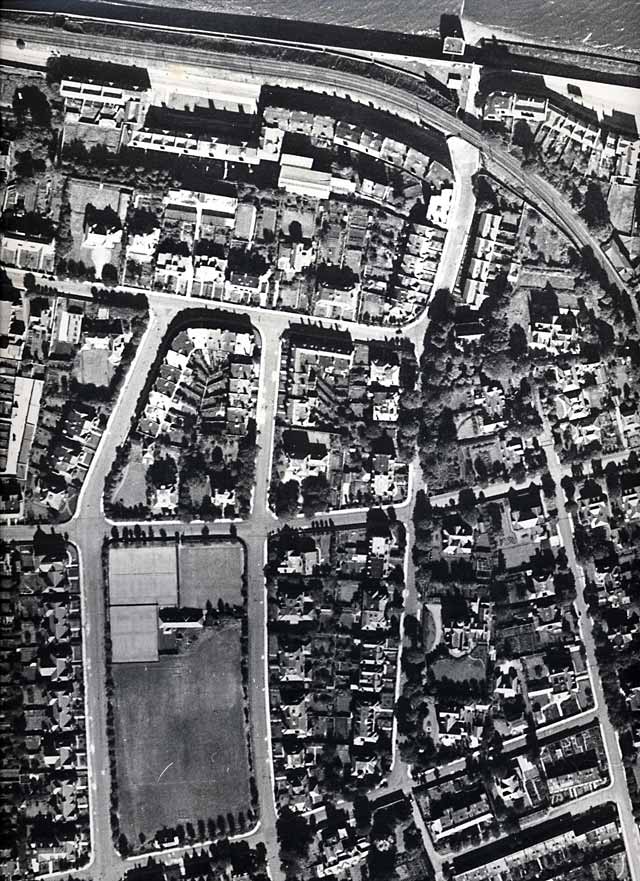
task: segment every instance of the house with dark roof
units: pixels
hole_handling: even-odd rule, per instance
[[[288,429],[283,432],[282,438],[284,451],[285,455],[291,459],[320,462],[325,460],[328,453],[328,449],[324,443],[315,442],[311,440],[308,432],[301,429]]]
[[[538,524],[539,520],[543,513],[543,507],[539,487],[532,483],[528,487],[521,489],[516,489],[512,487],[509,491],[508,496],[511,512],[511,517],[513,528],[517,530],[522,530],[534,527]]]
[[[116,97],[118,92],[144,93],[152,87],[147,68],[67,55],[58,58],[55,64],[57,74],[60,78],[62,96],[67,97],[66,91],[72,97],[77,97],[78,91],[70,87],[76,86],[90,94],[93,100],[100,100],[100,96],[104,95],[110,100]]]

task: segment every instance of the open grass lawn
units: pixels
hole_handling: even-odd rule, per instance
[[[486,675],[486,670],[485,665],[482,660],[468,656],[460,658],[453,658],[451,657],[438,659],[434,664],[432,668],[437,680],[445,678],[460,682],[467,681],[474,679],[480,681],[485,679]]]
[[[137,845],[140,832],[148,837],[164,826],[170,827],[233,812],[236,816],[250,807],[249,774],[244,726],[240,663],[240,622],[232,622],[226,628],[206,630],[189,650],[182,654],[161,656],[158,662],[114,665],[115,698],[116,762],[121,830],[132,846]]]
[[[109,385],[114,372],[113,366],[109,363],[109,351],[105,349],[83,349],[79,354],[77,371],[76,372],[79,382],[86,384],[92,384],[99,387],[104,387]]]
[[[128,507],[133,507],[138,504],[146,504],[146,467],[142,460],[142,448],[137,444],[132,444],[130,454],[121,479],[113,492],[111,502],[119,502]]]
[[[181,544],[179,550],[179,600],[181,606],[204,608],[208,599],[215,606],[220,599],[232,605],[242,603],[241,589],[244,566],[244,551],[241,542],[229,542],[206,544]]]
[[[566,267],[569,263],[568,255],[571,245],[568,239],[550,222],[538,215],[535,209],[526,209],[521,228],[521,233],[525,239],[534,244],[535,248],[529,246],[524,248],[524,265],[539,264],[545,262],[556,267]]]
[[[442,609],[439,603],[424,604],[422,621],[424,649],[426,653],[432,651],[441,640],[442,634]]]
[[[635,211],[636,191],[636,187],[630,184],[622,183],[614,181],[611,186],[608,200],[608,204],[611,220],[614,227],[621,232],[626,234],[630,234],[633,227],[633,220]]]
[[[65,126],[65,142],[69,143],[75,140],[79,140],[83,142],[86,148],[90,150],[98,144],[104,144],[107,148],[113,152],[117,152],[120,144],[120,130],[104,128],[98,125],[93,125],[82,123],[67,123]]]

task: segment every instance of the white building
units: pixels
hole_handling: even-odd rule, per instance
[[[318,199],[328,199],[331,191],[331,173],[290,165],[282,165],[278,182],[278,187],[290,193]]]
[[[453,195],[453,187],[445,187],[438,193],[431,194],[427,210],[427,217],[428,221],[442,228],[447,228]]]
[[[59,315],[58,336],[58,341],[70,343],[75,346],[80,342],[83,317],[82,313],[70,312],[62,308]]]

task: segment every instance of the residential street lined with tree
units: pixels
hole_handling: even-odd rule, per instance
[[[411,341],[418,364],[422,362],[431,318],[427,308],[417,319],[401,327],[304,317],[278,310],[209,300],[117,284],[107,269],[107,279],[117,292],[146,295],[149,305],[149,321],[85,477],[72,518],[50,529],[64,533],[79,551],[82,610],[92,858],[87,868],[62,874],[85,881],[119,881],[127,870],[149,856],[124,859],[113,844],[112,787],[109,753],[105,589],[103,582],[103,548],[113,529],[163,530],[169,536],[237,536],[246,549],[248,640],[248,698],[255,781],[258,792],[259,818],[255,828],[236,838],[265,845],[271,881],[285,881],[279,849],[272,760],[267,635],[267,597],[264,573],[269,536],[285,525],[310,534],[366,525],[367,508],[319,511],[310,516],[277,518],[269,506],[283,336],[294,323],[351,333],[352,340],[371,342]],[[256,409],[257,441],[255,480],[251,512],[245,519],[184,522],[150,517],[145,521],[114,520],[105,514],[103,489],[118,453],[126,441],[150,373],[172,322],[189,308],[247,316],[260,339],[261,361]],[[453,166],[454,182],[450,225],[430,304],[455,288],[477,201],[471,179],[482,167],[549,218],[580,248],[589,247],[609,280],[625,292],[627,287],[590,229],[545,179],[521,166],[507,151],[490,146],[474,128],[412,94],[347,72],[338,81],[334,72],[293,63],[193,50],[187,63],[214,74],[226,73],[278,84],[284,76],[290,84],[322,89],[382,108],[420,125],[433,126],[447,135]],[[555,452],[551,427],[542,411],[544,428],[539,441],[546,452],[557,505],[559,531],[577,587],[576,606],[595,706],[582,719],[599,719],[611,773],[611,786],[577,800],[570,809],[582,810],[614,798],[617,803],[633,881],[640,881],[640,833],[633,815],[617,733],[610,721],[598,669],[592,622],[584,595],[584,574],[576,555],[571,523],[564,500],[562,482],[572,470]],[[418,453],[409,461],[408,494],[393,510],[406,532],[404,612],[420,618],[421,598],[412,550],[415,543],[414,513],[419,492],[433,506],[456,506],[463,496],[472,507],[478,497],[504,496],[517,486],[513,479],[485,480],[464,489],[430,494]],[[438,879],[442,878],[443,860],[433,844],[412,792],[414,782],[394,743],[394,762],[385,785],[404,791],[411,800],[414,817]],[[185,52],[146,45],[143,52],[151,65],[185,64]],[[51,33],[47,28],[31,27],[28,58],[36,65],[42,61]],[[134,42],[107,38],[95,51],[99,57],[129,59]],[[59,294],[93,299],[91,282],[55,281]],[[14,525],[3,527],[3,539],[22,543],[31,539],[36,526]],[[66,50],[85,50],[83,37],[62,31],[58,43]],[[162,860],[196,851],[202,844],[191,844],[160,853]],[[17,289],[25,286],[25,271],[8,267],[5,272]],[[544,735],[566,730],[578,720],[550,724]],[[0,49],[16,42],[14,25],[0,38]],[[49,284],[47,275],[32,273],[37,283]],[[514,350],[522,344],[516,331],[511,339]],[[596,196],[589,200],[589,210],[599,211]],[[515,740],[504,751],[520,749],[520,739]],[[561,811],[554,808],[546,816],[553,820]],[[461,760],[454,760],[448,770],[458,770]]]

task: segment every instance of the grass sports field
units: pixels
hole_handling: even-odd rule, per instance
[[[244,549],[242,544],[236,541],[207,544],[182,544],[179,549],[180,606],[204,608],[208,599],[215,606],[220,598],[231,605],[242,603],[241,591],[244,566]]]
[[[161,656],[158,662],[114,665],[114,710],[116,734],[116,761],[121,831],[132,846],[137,846],[139,833],[151,838],[158,829],[215,817],[221,814],[244,812],[250,807],[249,774],[244,725],[240,662],[240,622],[232,622],[227,626],[204,631],[195,643],[183,654]]]

